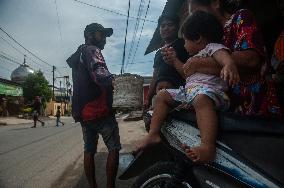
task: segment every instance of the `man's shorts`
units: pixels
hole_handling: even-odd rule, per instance
[[[33,120],[36,121],[38,120],[39,113],[35,111],[33,113]]]
[[[99,134],[101,135],[104,141],[104,142],[108,149],[108,151],[120,150],[121,148],[119,132],[119,130],[117,122],[115,118],[110,116],[96,121],[91,121],[81,122],[84,144],[84,151],[87,152],[92,153],[96,153],[97,149]]]

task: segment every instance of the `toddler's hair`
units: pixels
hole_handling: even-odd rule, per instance
[[[187,18],[187,19],[184,23],[181,30],[182,33],[185,38],[193,41],[197,40],[201,37],[205,38],[208,42],[209,43],[222,43],[223,33],[223,28],[221,24],[214,15],[211,14],[207,12],[201,11],[197,11]]]

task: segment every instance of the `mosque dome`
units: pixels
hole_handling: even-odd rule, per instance
[[[31,68],[25,63],[24,63],[17,68],[11,73],[11,80],[15,82],[22,83],[26,79],[29,74],[33,74],[34,72],[35,71]]]

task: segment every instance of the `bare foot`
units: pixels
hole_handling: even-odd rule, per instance
[[[144,137],[136,147],[136,149],[131,153],[134,155],[138,154],[139,151],[140,153],[140,151],[150,147],[157,144],[161,142],[161,139],[159,134],[152,134],[150,133]]]
[[[187,146],[183,145],[183,147],[188,158],[190,158],[193,162],[198,163],[205,163],[212,162],[215,158],[215,154],[216,150],[215,145],[203,144],[202,144],[199,146],[190,148]]]

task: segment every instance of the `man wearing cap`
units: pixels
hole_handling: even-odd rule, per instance
[[[114,188],[117,173],[119,156],[119,150],[121,149],[118,125],[115,119],[114,113],[112,110],[112,85],[107,81],[111,76],[111,74],[104,74],[101,78],[97,72],[99,66],[104,73],[109,73],[102,54],[100,50],[103,50],[106,43],[106,37],[110,37],[113,32],[112,28],[105,28],[96,22],[91,24],[87,25],[84,31],[85,44],[80,46],[74,54],[70,56],[67,60],[68,65],[72,68],[73,85],[72,114],[75,121],[81,123],[84,143],[84,168],[90,187],[96,188],[97,184],[95,176],[95,169],[94,156],[96,152],[99,135],[100,133],[108,149],[108,154],[106,167],[107,179],[107,188]]]

